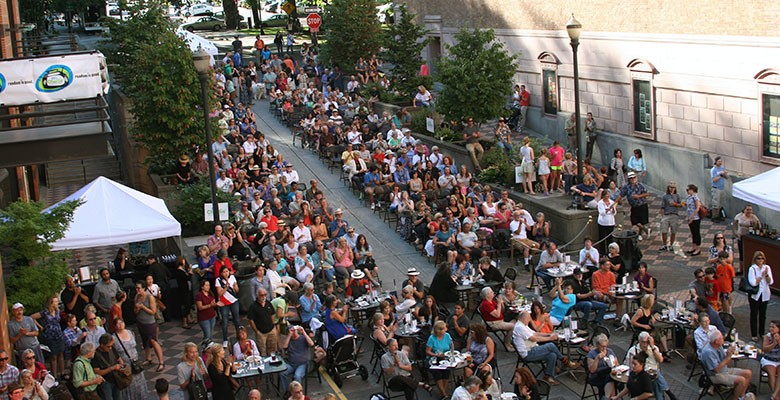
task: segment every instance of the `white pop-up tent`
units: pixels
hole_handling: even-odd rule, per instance
[[[58,203],[42,211],[47,212],[64,201],[81,199],[85,202],[75,210],[73,220],[63,238],[52,245],[54,250],[76,249],[123,244],[169,237],[177,237],[181,235],[181,225],[170,213],[163,200],[146,194],[120,184],[101,176]]]
[[[780,181],[780,167],[778,167],[745,180],[735,183],[732,188],[733,196],[759,206],[768,208],[776,211],[780,211],[780,185],[776,184]]]

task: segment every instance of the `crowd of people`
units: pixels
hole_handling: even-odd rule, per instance
[[[612,238],[618,204],[629,203],[631,223],[640,238],[650,236],[648,189],[640,182],[648,171],[640,148],[625,165],[619,148],[608,166],[598,170],[586,162],[583,182],[575,183],[576,165],[572,152],[556,142],[537,156],[528,137],[519,149],[526,193],[562,191],[574,195],[582,205],[598,210],[599,239],[584,238],[582,249],[570,253],[579,267],[568,279],[554,278],[548,270],[561,266],[565,259],[554,240],[554,228],[541,212],[533,214],[519,202],[479,181],[468,165],[455,166],[453,157],[412,137],[409,109],[394,114],[373,112],[376,95],[360,90],[370,82],[388,85],[376,57],[356,61],[356,74],[347,78],[338,68],[322,69],[312,48],[303,47],[301,67],[292,55],[281,56],[260,45],[257,62],[243,57],[240,44],[214,70],[215,91],[221,105],[212,161],[198,145],[178,159],[176,181],[184,186],[208,178],[209,161],[215,166],[217,188],[231,195],[230,220],[217,224],[191,265],[184,257],[176,260],[174,273],[150,255],[148,276],[134,285],[131,299],[104,268],[91,297],[68,276],[62,294],[51,297],[43,309],[25,317],[23,304],[13,304],[8,329],[15,355],[0,349],[0,397],[47,400],[51,380],[61,379],[67,370],[78,395],[90,400],[136,400],[148,396],[144,367],[155,364],[157,374],[166,368],[159,333],[168,299],[177,298],[184,328],[196,322],[202,331],[202,343],[185,343],[176,368],[177,382],[186,399],[198,400],[206,380],[214,400],[230,400],[236,398],[235,361],[280,354],[288,364],[279,381],[291,399],[303,399],[309,365],[326,359],[325,335],[332,342],[348,335],[360,335],[350,303],[380,287],[400,292],[383,301],[370,319],[369,336],[381,350],[377,362],[389,389],[413,399],[418,388],[454,400],[497,398],[510,388],[501,388],[497,359],[509,353],[528,364],[513,370],[514,393],[521,398],[539,400],[543,385],[556,386],[559,371],[585,368],[588,382],[605,398],[675,398],[661,371],[672,347],[668,333],[656,328],[658,279],[643,261],[631,273]],[[397,216],[396,232],[435,261],[437,272],[427,287],[413,266],[399,288],[384,284],[370,242],[344,216],[344,210],[331,203],[315,178],[306,181],[257,127],[258,118],[249,106],[263,97],[324,161],[337,160],[345,181],[374,209]],[[723,367],[735,350],[723,350],[723,338],[730,335],[718,312],[731,313],[735,254],[720,231],[707,252],[709,268],[695,270],[689,297],[697,312],[690,343],[714,382],[733,385],[738,396],[746,396],[751,371]],[[749,297],[751,339],[761,346],[774,400],[780,393],[780,323],[772,321],[765,335],[766,310],[773,278],[762,252],[752,255],[746,277],[757,292]],[[661,227],[665,251],[675,244],[677,216],[683,207],[693,238],[692,257],[701,254],[699,228],[702,204],[696,185],[688,185],[684,201],[671,181],[662,200]],[[614,306],[619,327],[625,307],[612,288],[624,279],[638,285],[640,298],[636,312],[626,317],[635,341],[622,361],[610,346],[605,313]],[[513,281],[498,268],[500,250],[517,250],[517,265],[540,279],[545,295],[534,298],[529,311],[512,309],[520,296]],[[563,355],[560,329],[569,327],[571,316],[578,316],[581,330],[591,331],[591,350],[579,361]],[[524,87],[515,88],[516,115],[509,121],[500,120],[496,135],[500,148],[513,151],[507,121],[524,127],[529,96]],[[454,349],[472,354],[461,383],[453,385],[449,369],[429,369]],[[480,321],[466,315],[471,305],[458,297],[456,285],[484,281],[476,308]],[[480,131],[469,118],[461,126],[475,169],[480,170]],[[251,300],[245,320],[239,314],[242,287],[238,278],[248,267],[253,274],[249,286]],[[749,206],[735,218],[735,234],[760,224]],[[611,369],[622,362],[632,370],[627,385],[619,386],[610,377]],[[415,339],[396,337],[400,326],[413,319],[423,328]],[[124,323],[123,302],[132,301],[139,341]],[[722,159],[713,167],[713,202],[721,198]],[[427,108],[434,97],[421,86],[414,104]],[[126,252],[121,248],[113,265],[120,271],[126,267]],[[161,398],[168,392],[164,381],[154,386]],[[215,340],[214,330],[219,320],[222,341]],[[47,345],[48,371],[40,343]],[[596,132],[591,114],[585,126]],[[247,397],[260,400],[256,388]],[[197,317],[188,320],[192,306]]]

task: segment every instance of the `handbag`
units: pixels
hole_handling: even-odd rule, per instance
[[[129,366],[125,365],[117,371],[114,371],[113,374],[114,380],[118,389],[122,390],[130,386],[133,379],[131,370]]]
[[[698,211],[699,218],[702,219],[709,217],[709,212],[708,208],[703,205],[701,205]]]
[[[208,394],[204,383],[202,379],[194,378],[190,383],[187,388],[190,400],[208,400]]]
[[[116,333],[115,334],[116,338],[125,353],[127,357],[127,358],[131,360],[131,373],[133,374],[137,374],[142,373],[144,369],[141,362],[137,360],[133,360],[130,356],[125,347],[121,339],[120,339]]]
[[[748,295],[754,295],[758,293],[760,287],[751,285],[749,281],[748,276],[743,275],[740,279],[738,290]]]

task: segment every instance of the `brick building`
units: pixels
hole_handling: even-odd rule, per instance
[[[643,149],[649,169],[648,183],[655,188],[663,188],[668,180],[697,184],[706,199],[709,187],[708,169],[715,156],[722,156],[732,176],[726,190],[735,182],[780,165],[780,33],[774,24],[780,17],[780,7],[770,2],[749,0],[736,7],[729,1],[593,1],[581,2],[558,0],[542,2],[522,0],[408,0],[409,8],[426,27],[432,40],[423,57],[431,63],[446,53],[446,48],[460,27],[492,28],[512,52],[521,54],[515,82],[526,85],[532,96],[528,125],[534,130],[555,139],[564,139],[563,124],[574,109],[572,52],[564,26],[573,12],[583,26],[578,55],[579,61],[581,113],[593,112],[600,132],[593,161],[608,163],[615,148],[621,148],[628,159],[633,148]],[[736,214],[743,204],[735,200],[726,206],[730,216]],[[761,217],[780,222],[780,218],[762,210]]]

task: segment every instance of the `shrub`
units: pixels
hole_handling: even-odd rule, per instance
[[[195,184],[181,186],[179,190],[172,194],[172,202],[177,205],[172,212],[175,218],[182,224],[182,235],[193,235],[208,234],[212,232],[213,222],[204,222],[204,203],[211,203],[211,194],[208,177]],[[217,194],[218,202],[231,202],[232,196],[218,189]]]
[[[512,160],[514,159],[514,155],[508,155],[500,148],[496,146],[486,152],[481,165],[487,165],[488,167],[484,168],[479,175],[480,182],[487,183],[494,183],[506,186],[512,186],[515,182],[515,164]]]

